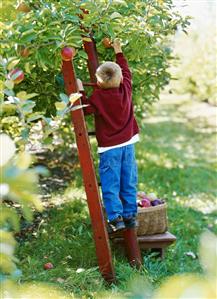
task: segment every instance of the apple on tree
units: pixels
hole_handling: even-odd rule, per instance
[[[104,37],[102,41],[104,47],[107,48],[112,48],[112,44],[111,40],[107,37]]]
[[[14,69],[10,71],[8,77],[9,75],[9,79],[10,79],[15,83],[13,84],[18,84],[24,80],[24,74],[22,70],[18,68]]]
[[[62,60],[67,61],[68,61],[72,60],[76,53],[76,52],[75,48],[71,47],[69,47],[65,46],[61,51],[61,54]]]

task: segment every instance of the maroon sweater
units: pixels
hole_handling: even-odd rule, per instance
[[[96,88],[93,93],[87,101],[84,96],[81,102],[90,104],[90,106],[84,109],[85,114],[94,113],[95,119],[95,124],[96,136],[98,143],[99,147],[104,147],[117,145],[128,141],[136,134],[139,132],[138,126],[136,121],[134,117],[132,99],[132,90],[131,73],[128,66],[127,61],[122,53],[118,53],[116,56],[116,63],[119,64],[122,70],[123,78],[123,83],[121,83],[119,88],[115,88],[105,89]]]

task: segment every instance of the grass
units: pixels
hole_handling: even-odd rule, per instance
[[[130,267],[122,253],[113,248],[113,257],[118,284],[110,286],[105,285],[98,271],[88,211],[82,187],[81,174],[78,166],[74,161],[74,169],[70,169],[73,174],[73,181],[66,183],[62,189],[52,186],[52,192],[48,207],[39,217],[40,221],[37,227],[20,239],[20,244],[17,249],[17,255],[20,261],[19,267],[23,270],[22,281],[38,281],[56,285],[79,298],[108,298],[113,295],[119,298],[141,298],[141,294],[149,299],[152,288],[156,288],[166,278],[176,273],[192,272],[201,273],[202,271],[198,257],[198,247],[200,235],[204,230],[208,229],[217,233],[216,222],[215,202],[217,187],[216,183],[215,158],[214,147],[216,143],[216,138],[212,124],[204,117],[188,118],[185,113],[192,109],[190,102],[181,102],[163,100],[155,106],[153,113],[144,119],[141,125],[141,142],[136,145],[139,171],[139,191],[154,192],[161,197],[166,198],[168,203],[169,229],[177,238],[177,242],[168,248],[165,259],[161,261],[155,258],[152,254],[143,252],[143,269],[138,271]],[[47,271],[43,270],[43,264],[49,261],[53,263],[54,269]],[[195,259],[187,253],[194,253]]]

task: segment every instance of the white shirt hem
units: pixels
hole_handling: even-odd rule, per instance
[[[98,147],[98,153],[102,153],[111,149],[112,149],[128,145],[133,144],[139,141],[139,134],[134,135],[130,140],[129,140],[123,143],[117,145],[106,147]]]

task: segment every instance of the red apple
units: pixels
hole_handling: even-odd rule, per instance
[[[46,270],[49,270],[54,268],[53,264],[51,262],[47,262],[49,263],[44,264],[43,268]]]
[[[75,48],[68,47],[64,47],[61,51],[61,54],[62,60],[66,61],[70,61],[75,56],[76,52]]]
[[[24,75],[23,71],[18,68],[14,69],[9,72],[9,79],[13,80],[14,84],[18,84],[24,80]]]
[[[104,37],[106,38],[103,38],[102,42],[105,48],[111,48],[112,47],[112,43],[110,39],[108,37]]]
[[[151,206],[151,203],[149,199],[145,198],[143,198],[140,202],[140,206],[143,207],[145,207],[146,208]]]

